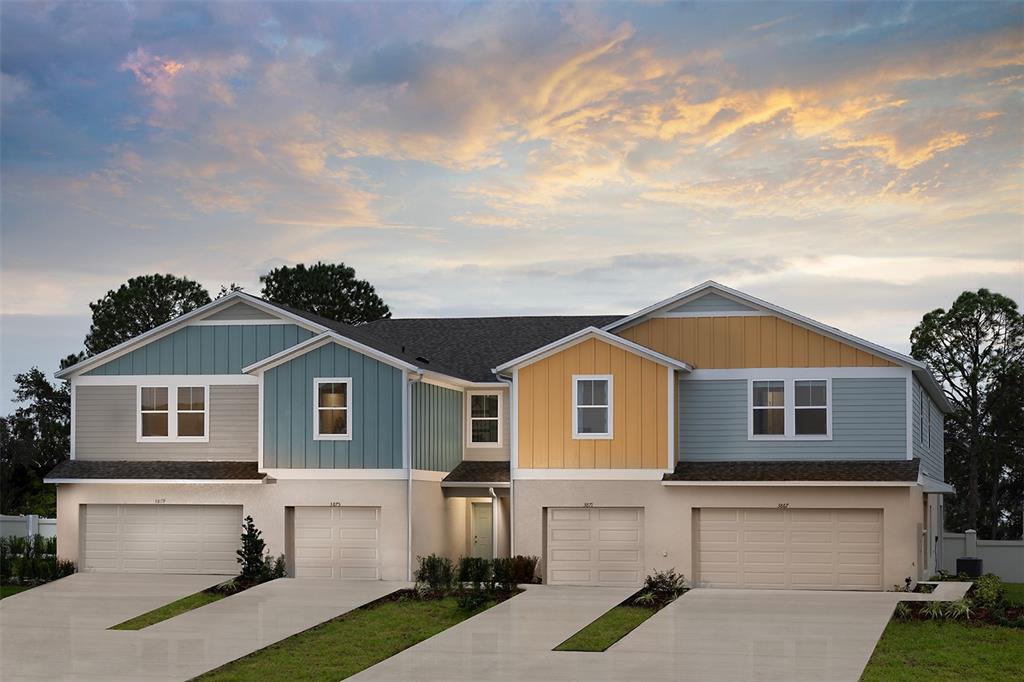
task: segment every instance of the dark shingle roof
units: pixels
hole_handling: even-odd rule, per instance
[[[443,479],[443,483],[510,483],[510,463],[506,461],[463,461]]]
[[[418,359],[410,361],[425,369],[429,369],[472,381],[496,381],[492,368],[573,333],[590,326],[601,327],[621,318],[621,315],[595,315],[591,316],[533,316],[511,317],[387,319],[360,325],[357,329],[366,334],[374,336],[379,342],[400,350]],[[430,361],[424,365],[422,358]]]
[[[874,482],[917,481],[920,459],[908,460],[850,460],[828,461],[727,461],[705,462],[679,462],[672,473],[664,475],[663,480],[668,481],[851,481]]]
[[[45,479],[126,479],[147,480],[151,479],[186,480],[259,480],[264,478],[265,474],[259,472],[257,462],[224,461],[115,461],[65,460],[48,473]]]

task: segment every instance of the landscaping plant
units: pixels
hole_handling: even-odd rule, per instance
[[[440,595],[446,594],[454,587],[455,577],[452,561],[446,557],[442,557],[434,554],[423,557],[418,557],[418,568],[415,575],[417,591]]]
[[[684,575],[677,573],[673,568],[665,571],[657,571],[646,577],[644,585],[639,594],[633,598],[632,602],[637,605],[656,607],[660,609],[688,590]]]
[[[75,572],[75,562],[58,558],[56,548],[56,538],[35,535],[28,538],[16,536],[0,537],[0,582],[7,584],[30,585],[39,584],[67,576]]]
[[[998,609],[1006,606],[1006,591],[1001,579],[995,575],[990,573],[982,576],[974,581],[971,591],[971,598],[976,606],[991,609]]]
[[[235,591],[275,579],[285,577],[287,573],[286,562],[283,554],[275,558],[266,552],[266,542],[261,538],[262,533],[256,526],[251,515],[245,518],[241,535],[241,548],[236,550],[237,560],[241,567],[240,573],[237,580],[238,584],[231,587]]]

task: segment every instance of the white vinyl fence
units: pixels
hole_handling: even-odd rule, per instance
[[[57,537],[57,520],[33,515],[23,515],[19,516],[5,515],[0,515],[0,536],[6,537],[10,536],[27,537],[38,534],[47,537]]]
[[[956,559],[963,557],[974,557],[982,559],[984,573],[995,573],[1006,582],[1024,582],[1024,540],[1010,540],[1004,541],[978,540],[976,531],[969,530],[964,533],[943,533],[942,568],[954,574],[956,573]]]

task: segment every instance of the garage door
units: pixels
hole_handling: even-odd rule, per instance
[[[644,538],[643,531],[643,508],[548,508],[546,548],[547,582],[554,585],[590,585],[629,586],[638,585],[644,578],[643,563]]]
[[[192,573],[203,574],[236,574],[239,569],[236,552],[240,545],[242,510],[241,506],[223,505],[118,505],[90,504],[85,506],[83,562],[82,570],[102,572]]]
[[[348,507],[296,507],[294,513],[294,556],[295,576],[299,578],[380,579],[380,507]]]
[[[699,580],[702,585],[716,587],[877,590],[882,587],[882,510],[864,509],[779,510],[775,509],[700,509],[697,541]]]

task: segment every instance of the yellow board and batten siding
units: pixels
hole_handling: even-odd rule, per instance
[[[699,369],[775,368],[806,367],[881,367],[898,366],[892,362],[837,340],[774,316],[740,316],[652,318],[616,333],[624,338],[663,354],[690,364]]]
[[[518,466],[522,468],[555,469],[661,469],[668,465],[668,392],[669,370],[664,366],[599,339],[591,338],[521,368],[518,372],[518,389],[519,399]],[[572,375],[613,375],[612,439],[574,439],[572,433]]]

